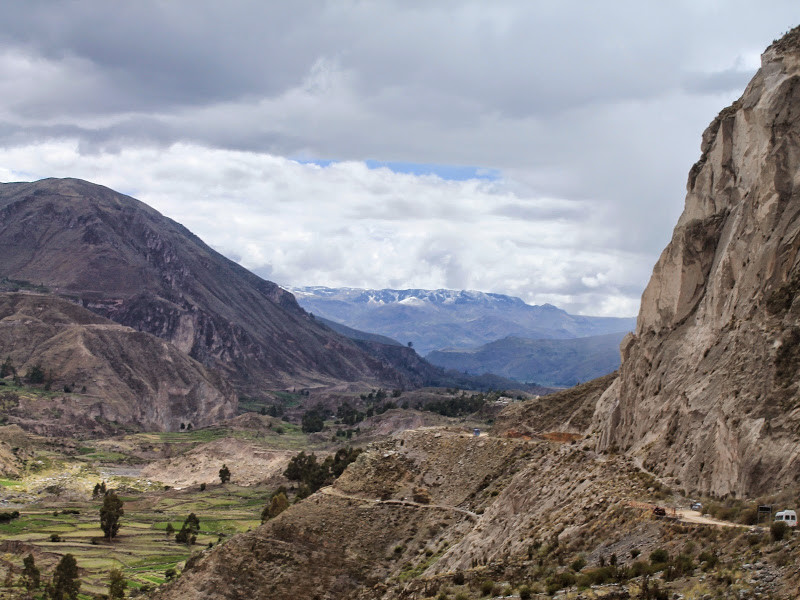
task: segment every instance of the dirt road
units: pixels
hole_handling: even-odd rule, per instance
[[[366,503],[406,506],[415,508],[439,510],[463,514],[474,520],[478,520],[478,514],[468,510],[453,506],[421,503],[407,500],[392,499],[384,500],[369,498],[348,494],[339,490],[332,486],[321,488],[320,492],[330,495]]]

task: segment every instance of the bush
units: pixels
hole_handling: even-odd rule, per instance
[[[698,561],[703,565],[702,567],[704,571],[708,571],[712,569],[717,565],[718,561],[718,557],[713,553],[708,551],[701,552],[698,557]]]
[[[20,517],[19,511],[15,511],[11,512],[0,512],[0,523],[7,523]]]
[[[692,574],[695,568],[694,561],[690,555],[681,553],[674,558],[673,564],[675,571],[678,576],[687,576]]]
[[[577,572],[581,571],[586,565],[586,559],[582,556],[580,556],[570,564],[570,568]]]
[[[465,577],[463,573],[464,572],[458,571],[453,576],[453,583],[456,585],[463,585],[465,581]]]
[[[490,580],[483,580],[480,585],[480,589],[483,596],[487,596],[490,595],[494,587],[494,581]]]
[[[779,541],[783,539],[788,531],[789,527],[785,522],[781,521],[776,521],[771,524],[770,529],[771,536],[774,541]]]
[[[60,535],[56,533],[52,533],[49,538],[51,542],[59,542],[62,540],[61,539]]]
[[[530,588],[526,585],[524,585],[519,588],[519,592],[520,600],[530,600],[532,596],[532,592]]]
[[[601,585],[609,582],[613,580],[613,569],[609,567],[600,567],[584,571],[576,580],[579,586],[583,587],[587,587],[591,585]]]
[[[652,565],[664,564],[669,562],[669,554],[664,548],[660,548],[655,550],[650,554],[649,558]]]

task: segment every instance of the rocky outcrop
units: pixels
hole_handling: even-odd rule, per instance
[[[29,430],[50,435],[85,433],[105,433],[120,427],[175,431],[190,425],[194,427],[209,425],[234,416],[236,407],[236,397],[233,391],[220,377],[167,342],[156,337],[115,323],[62,299],[51,296],[16,293],[0,295],[0,354],[22,378],[37,365],[45,374],[40,393],[1,387],[4,418]]]
[[[720,113],[702,135],[702,156],[689,173],[685,208],[671,239],[658,261],[643,296],[635,334],[623,340],[620,376],[599,402],[593,423],[602,449],[617,448],[641,457],[645,466],[689,490],[721,495],[732,493],[746,495],[768,492],[800,480],[800,397],[797,384],[800,364],[800,131],[800,27],[769,47],[762,57],[762,65],[740,99]]]
[[[292,295],[215,252],[185,228],[137,200],[97,185],[74,179],[49,179],[36,182],[0,184],[0,277],[40,284],[118,323],[161,337],[207,366],[217,368],[241,392],[257,396],[266,389],[344,381],[367,381],[401,388],[405,378],[381,360],[370,357],[350,341],[318,323],[298,306]]]

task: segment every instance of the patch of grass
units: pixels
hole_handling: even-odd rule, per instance
[[[9,487],[20,486],[24,485],[23,482],[15,480],[8,479],[4,479],[0,478],[0,487]]]

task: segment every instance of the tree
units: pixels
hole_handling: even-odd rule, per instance
[[[324,427],[324,416],[321,410],[317,408],[314,408],[304,413],[301,419],[301,428],[304,433],[312,433],[322,431]]]
[[[9,355],[0,367],[0,378],[3,378],[14,375],[16,374],[16,370],[13,365]]]
[[[171,522],[169,523],[168,523],[165,529],[165,534],[167,537],[171,537],[175,531],[174,527]]]
[[[231,473],[227,466],[224,463],[222,467],[219,471],[219,477],[223,485],[229,482],[231,478]]]
[[[105,482],[100,482],[102,483],[98,483],[94,486],[92,498],[96,498],[101,495],[105,495],[107,490]]]
[[[30,367],[26,375],[28,382],[32,384],[37,384],[45,382],[45,372],[41,365],[37,363],[37,364]]]
[[[282,491],[278,491],[273,495],[269,504],[263,509],[261,516],[262,523],[277,516],[289,507],[289,502],[286,494]]]
[[[188,545],[192,545],[196,542],[197,534],[200,529],[200,522],[198,518],[194,513],[190,513],[185,520],[180,530],[175,537],[176,542]]]
[[[121,599],[125,597],[125,591],[127,588],[127,581],[120,569],[112,569],[109,574],[109,580],[108,597],[111,599]]]
[[[68,553],[59,562],[54,571],[51,584],[48,587],[48,596],[53,600],[77,600],[81,583],[78,577],[78,572],[77,563],[73,555]]]
[[[123,503],[113,490],[106,493],[100,513],[101,526],[106,538],[110,540],[117,535],[120,526],[119,521],[121,516],[124,515]]]
[[[23,559],[23,569],[20,583],[30,592],[40,587],[40,570],[36,567],[34,558],[32,554],[28,554],[28,556]]]

